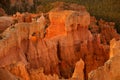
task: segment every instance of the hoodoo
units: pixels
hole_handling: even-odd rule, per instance
[[[116,31],[114,28],[115,24],[114,22],[106,22],[102,19],[98,20],[87,12],[84,6],[81,6],[77,4],[74,4],[68,5],[68,3],[64,3],[60,2],[61,5],[55,9],[53,9],[47,13],[41,13],[35,14],[27,12],[22,13],[18,12],[12,16],[7,17],[9,16],[0,17],[0,33],[1,31],[0,38],[0,80],[61,80],[67,79],[70,80],[120,80],[120,62],[119,64],[120,57],[119,52],[120,54],[119,46],[120,46],[119,42],[120,36]],[[30,10],[30,7],[34,6],[35,7],[39,4],[35,5],[34,4],[34,0],[19,0],[18,2],[15,0],[10,0],[11,2],[11,6],[9,6],[13,8],[17,6],[18,6],[20,10],[24,10],[23,6],[20,5],[24,4],[25,7]],[[55,4],[51,5],[55,6]],[[3,0],[4,3],[5,0]],[[40,0],[35,0],[38,1]],[[43,3],[38,3],[41,4]],[[55,3],[58,4],[60,3]]]

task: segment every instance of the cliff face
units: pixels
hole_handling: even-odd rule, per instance
[[[115,56],[120,55],[119,53],[120,53],[119,47],[120,45],[120,41],[118,39],[118,41],[114,39],[113,38],[110,42],[110,58],[114,57]]]
[[[97,69],[98,67],[103,65],[105,61],[109,60],[109,46],[107,43],[103,44],[101,36],[103,36],[101,33],[104,29],[100,27],[100,32],[96,30],[95,29],[95,33],[91,32],[94,30],[89,30],[89,25],[92,25],[92,27],[97,26],[96,22],[93,18],[93,23],[88,12],[84,10],[83,11],[61,10],[59,11],[53,11],[49,12],[50,24],[46,30],[46,20],[44,16],[41,16],[39,19],[32,22],[30,21],[32,20],[31,15],[26,18],[27,17],[22,18],[22,17],[19,13],[13,18],[17,18],[18,22],[17,24],[13,25],[8,28],[1,34],[0,47],[0,68],[2,68],[6,70],[12,74],[24,80],[58,80],[63,78],[70,79],[77,79],[86,80],[87,78],[88,73],[92,70]],[[113,36],[109,39],[108,40],[106,39],[107,35],[104,35],[105,40],[109,42]],[[118,35],[114,30],[112,27],[114,34]],[[104,32],[102,33],[107,34],[105,30]]]
[[[12,17],[9,17],[3,16],[1,17],[0,18],[0,33],[1,33],[5,30],[10,26],[11,26],[12,23],[13,25],[13,21],[14,22]]]
[[[8,71],[3,69],[0,69],[0,80],[14,80],[19,79],[19,78],[13,75]]]
[[[80,80],[84,80],[84,73],[83,68],[84,70],[84,65],[85,65],[83,60],[81,58],[80,60],[76,62],[74,73],[73,72],[72,78]]]
[[[100,39],[102,44],[107,45],[105,44],[109,45],[110,43],[110,39],[111,41],[114,37],[117,41],[120,37],[120,36],[116,31],[114,28],[115,28],[115,23],[113,22],[107,22],[101,19],[100,20],[96,20],[96,18],[95,17],[91,17],[91,23],[89,27],[89,29],[93,35],[96,34],[100,34]]]
[[[50,19],[51,23],[49,27],[47,29],[47,33],[45,39],[53,39],[53,38],[57,40],[58,56],[60,63],[59,62],[60,73],[61,75],[67,78],[71,76],[73,72],[75,65],[76,61],[78,61],[81,57],[82,53],[80,53],[81,43],[82,41],[86,41],[90,40],[90,41],[92,40],[92,36],[90,32],[88,31],[87,27],[89,24],[90,20],[86,18],[89,18],[90,17],[88,13],[87,12],[82,14],[81,12],[81,15],[78,11],[78,13],[73,11],[61,11],[59,12],[51,12],[49,16],[50,16]],[[88,22],[88,24],[84,25],[85,22]],[[83,34],[85,34],[85,36],[80,36]],[[58,18],[59,18],[59,20],[55,20]],[[80,16],[80,21],[79,19]],[[86,31],[86,35],[85,33]]]
[[[99,68],[95,70],[90,72],[89,74],[89,78],[87,79],[92,80],[120,80],[120,65],[119,60],[120,62],[119,48],[119,44],[120,42],[115,40],[115,39],[111,41],[110,48],[110,59],[103,65],[105,66],[99,67]]]

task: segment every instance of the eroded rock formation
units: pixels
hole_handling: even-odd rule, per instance
[[[120,49],[119,48],[120,44],[120,40],[117,41],[116,39],[112,39],[110,42],[110,58],[114,57],[115,56],[120,55]]]
[[[0,69],[0,80],[14,80],[21,79],[13,75],[8,71],[4,69]]]
[[[46,30],[46,20],[44,16],[41,16],[38,20],[32,21],[32,16],[36,16],[35,15],[27,13],[27,15],[22,14],[18,13],[14,16],[14,20],[15,18],[19,22],[12,25],[8,28],[1,34],[0,47],[0,68],[4,68],[6,70],[12,74],[10,75],[14,75],[24,80],[56,80],[63,79],[63,78],[72,80],[76,79],[81,80],[87,80],[88,73],[92,70],[96,69],[100,66],[103,66],[105,61],[109,60],[109,46],[108,42],[114,37],[117,35],[118,39],[120,37],[119,36],[115,31],[113,28],[106,27],[106,24],[108,24],[114,26],[114,24],[99,22],[103,24],[96,25],[97,21],[93,18],[94,19],[91,19],[89,13],[85,10],[76,11],[68,10],[54,10],[50,12],[49,13],[50,25],[49,25]],[[111,34],[109,34],[110,38],[107,39],[108,35],[104,34],[108,34],[107,30],[111,31],[116,35],[111,37]],[[90,31],[89,28],[89,24],[92,28]],[[103,42],[103,39],[105,39],[105,42]],[[104,36],[104,38],[101,37]]]
[[[84,67],[84,62],[81,58],[76,64],[75,67],[74,74],[73,72],[72,78],[80,80],[84,80],[84,71],[83,73]]]
[[[110,59],[106,62],[105,62],[104,66],[100,67],[99,68],[95,70],[90,72],[88,78],[88,80],[120,80],[120,57],[119,52],[120,54],[119,49],[119,44],[120,42],[115,40],[115,39],[111,41],[110,50]]]
[[[10,26],[11,26],[12,23],[13,25],[13,21],[14,22],[12,17],[9,17],[4,16],[0,17],[0,33],[1,33]]]
[[[113,22],[107,22],[101,19],[97,21],[95,17],[91,17],[91,23],[89,27],[89,29],[92,33],[93,34],[100,34],[100,39],[102,44],[108,44],[109,45],[110,44],[110,40],[112,40],[114,38],[118,40],[120,37],[120,36],[116,31],[114,28],[115,27],[115,23]]]

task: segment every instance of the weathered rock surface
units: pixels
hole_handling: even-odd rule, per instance
[[[84,80],[84,71],[83,73],[84,67],[84,61],[81,59],[76,63],[74,72],[72,76],[72,78],[74,78],[80,80]]]
[[[32,18],[31,14],[26,12],[27,13],[22,13],[22,14],[18,12],[17,13],[13,15],[13,18],[16,23],[25,22],[32,22]]]
[[[14,22],[13,21],[12,17],[9,17],[3,16],[1,17],[0,18],[0,33],[1,33],[10,26],[12,26],[10,25]]]
[[[93,35],[96,34],[100,34],[100,39],[102,44],[108,44],[109,45],[110,44],[110,40],[114,39],[112,38],[119,39],[120,39],[120,35],[118,34],[114,28],[115,27],[115,23],[113,22],[105,22],[105,21],[101,19],[97,21],[95,17],[91,17],[91,21],[90,24],[89,29],[92,33]]]
[[[89,13],[85,11],[83,12],[79,12],[68,10],[65,10],[61,11],[51,11],[49,14],[50,21],[51,23],[47,30],[48,31],[47,34],[48,34],[47,37],[51,37],[64,34],[67,34],[68,31],[69,33],[73,31],[77,31],[79,28],[83,28],[84,30],[84,27],[87,31],[87,28],[90,23],[90,17]]]
[[[30,76],[31,80],[59,80],[59,77],[58,76],[54,74],[55,75],[45,75],[42,68],[38,68],[40,69],[34,69],[30,70]]]
[[[55,11],[54,13],[54,11],[50,13],[50,19],[51,23],[47,30],[46,38],[48,38],[50,39],[54,37],[59,36],[60,39],[58,39],[59,59],[61,61],[60,66],[60,72],[62,76],[66,77],[70,77],[72,75],[73,71],[73,70],[75,66],[76,61],[78,61],[81,57],[85,62],[86,67],[84,73],[85,71],[85,75],[87,78],[87,73],[94,69],[95,69],[100,66],[104,64],[104,62],[108,59],[109,55],[109,46],[101,44],[100,36],[101,35],[97,34],[93,36],[89,30],[88,31],[88,26],[90,22],[90,19],[87,18],[90,18],[89,14],[87,14],[83,12],[83,14],[78,12],[78,13],[71,11],[60,11],[59,13]],[[74,16],[73,20],[72,17],[72,16]],[[57,19],[58,17],[59,19],[59,20]],[[61,33],[62,37],[60,35]],[[67,15],[69,16],[64,16]],[[105,55],[104,57],[102,56]],[[75,20],[75,24],[74,22]],[[86,26],[85,24],[86,22]],[[84,37],[83,35],[84,33]],[[66,15],[63,15],[64,14]],[[76,19],[77,18],[79,19]],[[94,67],[91,67],[92,66]]]
[[[99,68],[95,70],[90,72],[88,78],[88,80],[120,80],[120,62],[119,64],[120,60],[120,54],[119,56],[120,51],[119,46],[120,48],[120,40],[116,41],[118,40],[113,39],[112,41],[111,39],[110,46],[110,59],[106,62],[105,62],[104,66],[100,67]]]
[[[120,55],[120,40],[116,41],[118,40],[112,39],[110,42],[110,58],[112,58],[112,57]]]
[[[73,71],[75,66],[76,60],[77,62],[80,58],[80,56],[78,58],[77,55],[82,55],[80,52],[80,45],[82,41],[86,41],[90,40],[90,41],[92,40],[92,36],[90,32],[88,30],[87,26],[88,26],[90,21],[89,19],[90,17],[88,13],[86,12],[82,13],[84,14],[78,12],[72,11],[62,11],[58,12],[54,11],[56,12],[52,11],[54,12],[50,12],[50,20],[51,24],[50,25],[47,29],[47,33],[45,39],[50,39],[54,38],[52,37],[57,38],[58,54],[60,62],[60,71],[61,75],[67,78],[71,76],[72,76]],[[83,34],[85,34],[85,36],[80,36]],[[59,20],[57,19],[58,17],[59,19]],[[58,36],[60,37],[57,37]]]
[[[18,76],[25,80],[29,80],[28,73],[25,66],[30,65],[30,68],[37,69],[35,68],[43,67],[45,71],[44,73],[54,73],[59,74],[58,67],[57,53],[53,52],[55,51],[57,52],[56,48],[57,48],[55,43],[51,43],[50,41],[47,41],[41,40],[40,33],[41,33],[41,29],[43,29],[45,23],[43,21],[43,25],[41,22],[44,20],[40,21],[41,25],[38,24],[40,23],[23,23],[17,24],[14,26],[9,27],[5,32],[1,34],[2,40],[0,41],[1,49],[0,47],[0,52],[2,52],[0,56],[0,67],[4,67],[8,69],[10,68],[10,72],[14,73],[13,74]],[[37,41],[33,41],[32,38],[32,37],[36,37],[37,39]],[[6,67],[11,65],[13,64],[15,66],[11,67]],[[37,35],[32,35],[33,33],[37,33]],[[18,63],[21,62],[20,64]],[[44,47],[44,51],[43,49]],[[28,63],[27,61],[28,59]],[[18,64],[16,65],[14,64]]]
[[[101,35],[96,32],[96,34],[92,34],[88,28],[90,24],[90,16],[88,12],[87,11],[83,11],[77,12],[79,11],[64,10],[60,10],[62,11],[52,11],[49,13],[50,23],[46,31],[46,21],[44,17],[43,16],[36,22],[29,23],[29,18],[26,19],[26,21],[22,21],[19,23],[15,25],[13,25],[8,28],[1,34],[0,47],[0,68],[4,68],[14,75],[19,76],[21,79],[26,80],[58,80],[64,78],[72,80],[72,79],[77,78],[82,80],[87,79],[87,76],[90,71],[98,68],[98,67],[103,65],[106,60],[108,60],[109,56],[109,45],[105,44],[103,45],[101,41]],[[21,16],[20,17],[20,19],[17,20],[21,20]],[[19,16],[18,12],[17,17]],[[23,23],[23,22],[27,22],[28,23]],[[83,74],[83,70],[84,68],[84,72]],[[82,58],[82,60],[79,59]]]
[[[0,80],[15,80],[19,79],[22,80],[16,76],[15,76],[8,71],[4,69],[0,69]]]
[[[12,64],[9,66],[4,67],[8,70],[8,71],[17,76],[20,78],[22,79],[20,80],[30,80],[29,74],[27,70],[27,65],[25,65],[25,64],[21,62],[16,62],[18,63]]]

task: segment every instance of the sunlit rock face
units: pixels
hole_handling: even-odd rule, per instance
[[[69,11],[65,10],[65,11],[54,12],[54,11],[49,14],[51,24],[50,25],[47,29],[46,38],[45,36],[46,41],[48,39],[56,39],[57,41],[57,43],[58,57],[60,61],[59,65],[60,67],[60,74],[65,77],[66,77],[66,78],[71,76],[73,72],[75,65],[76,61],[78,61],[79,60],[82,54],[80,53],[81,43],[83,41],[89,41],[87,40],[91,41],[92,40],[92,36],[90,32],[88,30],[88,26],[90,22],[90,15],[86,12],[81,13],[73,11]],[[84,34],[86,35],[82,36],[80,35]],[[80,56],[78,56],[79,54]]]
[[[46,27],[46,18],[42,15],[40,15],[41,17],[33,21],[32,20],[33,16],[39,16],[34,14],[26,13],[24,14],[16,13],[12,18],[17,20],[18,22],[13,24],[8,28],[1,34],[0,47],[0,68],[3,68],[9,72],[13,75],[17,76],[21,79],[26,80],[56,80],[63,79],[63,78],[72,80],[76,79],[81,80],[87,80],[88,73],[92,70],[96,69],[100,66],[103,66],[105,61],[109,59],[109,45],[107,44],[114,36],[110,37],[110,39],[106,39],[107,35],[106,34],[104,38],[102,38],[108,41],[103,44],[101,36],[103,36],[102,31],[104,28],[101,28],[101,32],[99,32],[99,27],[97,27],[95,18],[91,19],[89,13],[85,10],[81,11],[63,10],[55,11],[57,10],[49,12],[50,25]],[[94,26],[95,30],[89,30],[89,26],[93,25],[92,26]],[[116,33],[112,27],[113,32],[116,34]],[[104,30],[103,33],[108,34]],[[108,27],[105,28],[107,30]],[[103,26],[102,24],[101,27]]]
[[[80,80],[84,80],[84,70],[83,72],[84,68],[84,62],[81,58],[80,60],[76,62],[74,73],[73,72],[72,78]]]
[[[104,66],[100,67],[99,68],[95,70],[90,72],[88,78],[88,80],[120,80],[120,55],[118,55],[119,53],[119,49],[118,45],[120,44],[116,45],[114,44],[119,43],[119,41],[112,40],[112,42],[110,46],[111,46],[111,50],[109,51],[113,51],[109,53],[111,53],[110,56],[111,58],[106,62],[105,62]]]
[[[110,42],[110,58],[114,57],[115,56],[120,55],[120,40],[116,41],[118,40],[112,39]]]
[[[100,66],[104,64],[104,62],[108,59],[109,51],[109,46],[105,45],[105,46],[101,44],[100,36],[99,34],[93,35],[91,33],[88,29],[88,27],[90,23],[90,18],[89,14],[85,11],[86,12],[82,12],[68,11],[55,11],[51,12],[50,13],[50,20],[51,24],[50,25],[47,29],[47,31],[45,39],[52,39],[53,37],[58,39],[59,58],[60,62],[61,60],[60,67],[60,71],[61,75],[65,76],[66,77],[70,77],[73,72],[73,70],[75,66],[76,61],[78,61],[81,57],[85,62],[86,67],[84,72],[86,77],[87,75],[87,73],[94,69],[95,69]],[[68,76],[68,73],[72,73],[70,74]],[[104,57],[102,56],[105,55]]]
[[[62,35],[63,33],[63,35],[67,34],[68,31],[69,33],[73,31],[78,31],[78,28],[86,28],[87,31],[87,28],[90,23],[90,17],[89,13],[85,12],[87,11],[82,12],[78,12],[69,10],[64,10],[62,11],[54,11],[49,13],[49,16],[51,24],[50,25],[47,30],[48,31],[46,36],[49,37],[57,36],[58,35]]]

